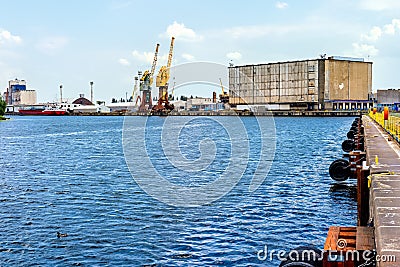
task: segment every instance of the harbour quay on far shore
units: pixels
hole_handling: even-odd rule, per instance
[[[353,110],[353,111],[294,111],[274,111],[254,112],[246,110],[245,111],[225,110],[218,111],[173,111],[166,115],[171,116],[282,116],[305,117],[353,117],[363,115],[362,111]],[[84,113],[72,113],[65,116],[152,116],[151,112],[118,112],[104,113],[94,112],[90,113],[86,112]],[[18,113],[6,113],[9,115],[21,115]]]

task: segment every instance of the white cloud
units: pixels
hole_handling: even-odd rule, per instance
[[[395,28],[393,24],[386,24],[388,25],[384,25],[384,33],[391,35],[394,35],[395,33]]]
[[[153,62],[154,56],[154,52],[140,52],[136,50],[135,49],[132,53],[132,55],[136,60],[147,63],[151,64]],[[168,59],[168,55],[167,54],[160,55],[158,55],[157,60],[158,63],[162,62],[161,63],[161,64]]]
[[[21,37],[12,34],[8,31],[3,29],[0,29],[0,45],[5,43],[9,43],[20,44],[22,41]]]
[[[374,42],[378,40],[382,35],[382,29],[380,27],[376,26],[375,26],[370,30],[369,34],[362,34],[361,36],[362,40],[370,41]]]
[[[364,42],[371,43],[377,42],[380,38],[385,36],[386,35],[393,35],[398,31],[400,31],[400,19],[392,19],[392,23],[384,25],[383,27],[375,26],[370,30],[368,34],[361,34],[360,42]],[[365,44],[354,43],[353,46],[355,50],[362,54],[376,55],[378,53],[378,49],[371,45]]]
[[[353,48],[356,55],[359,56],[363,57],[366,56],[375,56],[378,54],[379,50],[372,45],[364,44],[353,43]]]
[[[175,21],[170,25],[167,28],[165,35],[169,37],[174,37],[179,40],[182,41],[194,42],[202,40],[203,38],[202,36],[197,34],[193,29],[189,28],[187,28],[182,22],[181,24]]]
[[[384,25],[384,33],[391,35],[394,35],[396,32],[396,30],[400,30],[400,19],[393,19],[391,24]]]
[[[125,66],[129,66],[130,64],[130,63],[127,59],[123,58],[120,58],[118,62],[122,65]]]
[[[51,55],[53,54],[67,45],[68,41],[69,40],[65,37],[61,36],[56,36],[54,37],[48,37],[43,39],[38,43],[36,47],[41,51],[46,54],[50,54]]]
[[[359,5],[360,3],[361,8],[374,11],[380,11],[387,10],[400,9],[400,1],[396,0],[360,0]]]
[[[192,61],[196,58],[194,56],[190,54],[184,53],[183,55],[182,53],[182,58],[183,58],[189,61]]]
[[[280,9],[284,9],[288,7],[289,5],[287,3],[283,2],[277,2],[275,5],[276,8]]]
[[[231,53],[227,53],[226,56],[228,59],[235,60],[240,60],[242,58],[242,54],[238,52],[229,52]]]
[[[140,61],[148,63],[152,63],[154,55],[154,52],[140,52],[136,50],[135,49],[132,53],[132,56],[136,59]]]
[[[374,56],[378,54],[379,50],[375,46],[371,44],[376,42],[387,35],[394,35],[400,31],[400,19],[392,19],[391,23],[381,26],[383,27],[376,26],[372,27],[368,34],[362,34],[359,43],[353,43],[353,47],[355,52],[358,56]]]

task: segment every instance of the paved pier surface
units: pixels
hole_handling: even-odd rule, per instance
[[[377,254],[383,260],[377,264],[381,267],[400,267],[400,147],[380,126],[367,116],[363,116],[363,122],[365,129],[365,143],[367,155],[367,163],[370,167],[371,178],[370,203],[371,213],[374,219],[375,231],[375,239]],[[382,261],[391,255],[395,255],[396,262]],[[376,161],[376,155],[378,158],[378,165]]]

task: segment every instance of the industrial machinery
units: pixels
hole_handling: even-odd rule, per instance
[[[170,48],[169,52],[167,65],[161,67],[158,74],[156,78],[156,85],[159,89],[159,97],[157,105],[155,105],[152,109],[152,114],[157,115],[165,115],[167,114],[174,109],[174,105],[169,103],[168,94],[168,83],[170,76],[170,69],[172,62],[174,42],[174,37],[171,38]]]
[[[139,76],[135,76],[134,79],[135,83],[134,84],[134,88],[132,92],[132,98],[131,96],[132,102],[135,101],[135,95],[136,97],[135,107],[137,107],[138,100],[141,99],[139,94],[138,93],[138,84]],[[141,75],[141,73],[139,70],[138,74]]]
[[[141,103],[139,109],[139,111],[146,111],[152,108],[151,86],[153,82],[153,77],[157,61],[158,52],[159,46],[157,43],[152,65],[152,66],[150,71],[146,70],[140,79],[140,91],[142,92]]]
[[[222,90],[222,94],[219,95],[220,101],[223,103],[228,103],[229,101],[229,96],[228,92],[225,92],[222,82],[221,78],[218,80],[220,80],[221,90]]]
[[[173,100],[174,98],[174,92],[176,83],[175,80],[175,76],[174,79],[173,77],[174,81],[170,96],[170,98],[168,99]]]

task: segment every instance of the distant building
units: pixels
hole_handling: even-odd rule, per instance
[[[212,111],[223,110],[224,108],[224,103],[215,103],[213,99],[214,98],[202,98],[198,97],[196,98],[188,98],[186,102],[186,110],[193,111]]]
[[[20,80],[16,78],[15,80],[10,80],[8,83],[8,87],[4,96],[5,99],[8,105],[32,105],[36,104],[37,100],[36,90],[27,90],[26,84],[26,80]]]
[[[186,101],[180,100],[174,100],[176,101],[171,101],[171,102],[174,106],[174,111],[181,111],[186,109]]]
[[[110,110],[110,112],[126,112],[137,111],[138,107],[135,103],[136,102],[115,102],[117,103],[113,103],[107,104],[107,106]]]
[[[84,97],[84,94],[80,94],[79,98],[78,98],[71,103],[64,103],[64,102],[60,104],[60,108],[69,111],[67,112],[78,113],[109,113],[110,109],[106,106],[104,105],[104,101],[102,105],[96,104],[94,104],[89,100]]]
[[[391,110],[395,110],[396,111],[400,110],[400,89],[389,89],[385,90],[381,89],[378,89],[376,95],[376,101],[378,109],[383,109],[383,107],[388,106]]]
[[[100,105],[96,104],[97,105],[78,105],[78,106],[73,108],[73,113],[109,113],[111,109],[104,105]]]
[[[263,105],[272,109],[276,109],[341,110],[368,109],[374,104],[369,99],[372,92],[372,62],[366,62],[362,59],[337,57],[328,57],[328,58],[250,65],[229,67],[229,104],[233,107],[240,105]]]
[[[15,105],[33,105],[37,103],[37,95],[35,90],[16,90],[18,91],[14,91],[12,95],[12,104]]]
[[[73,101],[72,104],[88,105],[94,105],[91,101],[84,97],[84,94],[80,94],[79,98]]]

